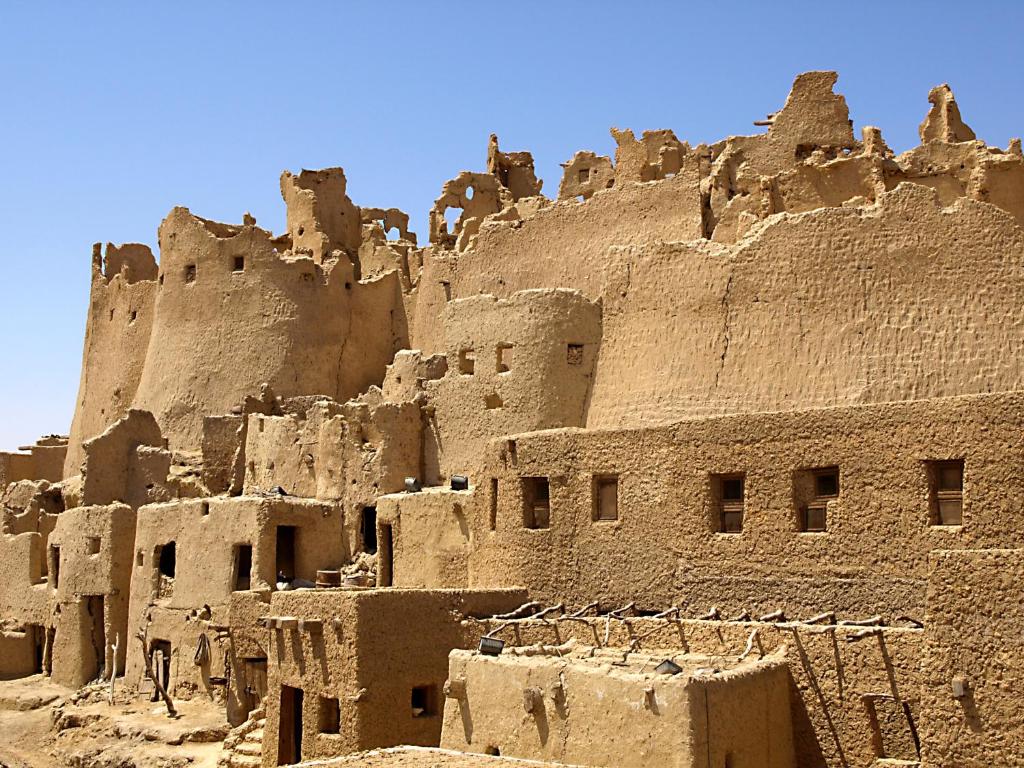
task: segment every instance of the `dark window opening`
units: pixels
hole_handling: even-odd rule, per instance
[[[202,516],[208,516],[210,512],[210,506],[209,502],[202,502],[200,510]]]
[[[490,410],[494,410],[503,408],[503,400],[497,392],[487,394],[484,399],[485,409]]]
[[[593,521],[613,521],[618,520],[618,476],[607,476],[596,476],[593,481]]]
[[[137,317],[137,311],[133,309],[130,313],[129,320],[129,324],[132,324],[136,321]]]
[[[496,524],[498,501],[498,478],[491,478],[490,484],[491,486],[490,503],[489,518],[489,530],[492,531],[496,530]]]
[[[731,534],[742,533],[745,497],[745,475],[741,474],[712,475],[712,488],[717,515],[717,532]]]
[[[319,697],[318,718],[318,732],[325,734],[336,734],[340,733],[340,708],[338,698]]]
[[[244,256],[235,256],[233,260],[233,272],[240,272],[244,271],[245,265],[245,260]]]
[[[87,537],[88,555],[94,555],[100,553],[101,541],[100,537],[91,536]]]
[[[277,526],[276,536],[275,567],[278,581],[290,581],[298,576],[295,569],[296,537],[296,528],[292,526]]]
[[[550,492],[549,481],[547,477],[529,477],[522,478],[523,504],[523,524],[526,529],[547,529],[550,524]]]
[[[584,344],[569,343],[567,346],[567,363],[570,365],[581,365],[583,362]]]
[[[473,375],[475,371],[475,354],[473,348],[466,348],[459,351],[458,360],[458,364],[459,372],[464,375]]]
[[[485,748],[484,754],[491,756],[500,756],[501,753],[499,748],[495,746],[489,746]]]
[[[413,687],[411,693],[411,709],[413,717],[428,717],[436,715],[436,686],[431,685]]]
[[[191,283],[195,282],[197,274],[197,268],[195,264],[186,265],[184,272],[184,277],[185,283]]]
[[[143,566],[144,562],[144,555],[143,550],[139,549],[136,554],[136,566],[139,567]]]
[[[158,562],[158,568],[160,575],[171,579],[175,578],[176,564],[176,542],[170,542],[158,548],[159,549]]]
[[[839,472],[838,468],[831,468],[815,472],[815,490],[817,498],[825,498],[838,496],[839,492]]]
[[[252,549],[252,545],[246,544],[240,544],[235,547],[234,568],[233,591],[246,591],[251,589]]]
[[[590,172],[590,168],[583,168],[578,171],[578,180],[580,184],[585,183],[589,180]]]
[[[364,507],[361,513],[360,526],[363,551],[369,554],[376,554],[378,549],[377,534],[377,511],[375,507]]]
[[[956,526],[962,525],[963,500],[964,461],[960,459],[944,461],[931,461],[926,463],[929,482],[929,502],[930,510],[929,519],[931,525]]]

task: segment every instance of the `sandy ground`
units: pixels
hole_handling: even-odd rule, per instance
[[[53,685],[46,677],[36,676],[12,681],[0,681],[0,768],[158,768],[215,768],[227,730],[222,705],[206,700],[175,702],[181,717],[170,719],[163,706],[119,693],[111,706],[104,686],[73,691]]]

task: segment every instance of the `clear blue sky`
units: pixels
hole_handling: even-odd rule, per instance
[[[548,196],[556,194],[561,163],[579,149],[613,152],[608,127],[669,128],[693,144],[756,131],[750,123],[781,106],[795,74],[810,69],[836,69],[856,127],[874,123],[897,151],[913,146],[930,86],[950,82],[966,119],[980,137],[1001,147],[1023,133],[1024,3],[1016,2],[708,2],[407,2],[51,2],[2,0],[0,7],[0,73],[4,110],[0,126],[0,164],[6,180],[0,188],[2,363],[0,370],[0,449],[68,429],[78,383],[93,241],[156,243],[156,227],[172,206],[181,203],[202,216],[237,223],[248,209],[262,225],[279,232],[285,218],[277,183],[280,170],[343,165],[355,203],[408,210],[424,243],[426,213],[444,181],[464,169],[483,170],[488,133],[498,132],[503,149],[533,151]]]

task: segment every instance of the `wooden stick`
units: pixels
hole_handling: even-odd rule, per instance
[[[154,672],[152,664],[152,657],[148,648],[147,633],[143,630],[139,630],[136,636],[141,643],[145,662],[145,670],[148,677],[154,682],[154,686],[160,694],[167,708],[170,718],[179,716],[174,707],[173,702],[167,691]]]

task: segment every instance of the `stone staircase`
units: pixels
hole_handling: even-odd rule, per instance
[[[266,712],[262,707],[252,711],[246,721],[232,730],[224,740],[222,753],[218,761],[219,768],[258,768],[262,763],[262,751],[263,737],[266,718]]]

